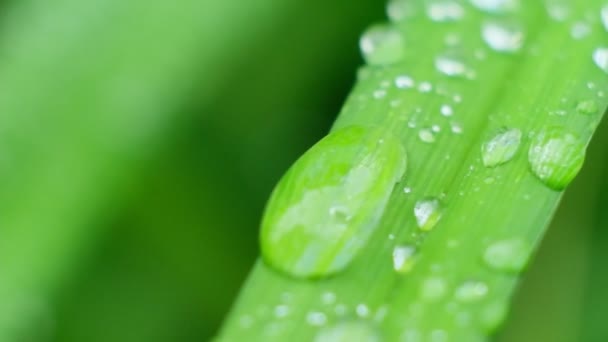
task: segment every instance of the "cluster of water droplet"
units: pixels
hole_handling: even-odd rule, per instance
[[[331,291],[324,291],[318,300],[310,303],[314,307],[303,312],[301,304],[295,297],[293,293],[287,292],[282,293],[273,305],[261,306],[252,312],[241,314],[238,320],[239,327],[246,332],[256,328],[262,328],[262,336],[267,340],[273,340],[292,325],[296,321],[301,318],[308,326],[318,329],[313,341],[317,342],[330,341],[342,341],[347,342],[354,341],[381,342],[381,335],[377,329],[377,325],[383,321],[387,313],[387,306],[381,306],[373,309],[363,302],[351,307],[340,301],[337,295]]]
[[[329,140],[314,147],[292,169],[275,191],[268,210],[273,218],[266,221],[262,239],[263,254],[269,265],[295,278],[323,278],[347,268],[375,228],[394,185],[405,173],[405,151],[400,139],[394,138],[388,130],[360,127],[356,139],[374,140],[374,147],[357,154],[357,160],[347,160],[341,156],[359,143],[340,130],[330,133]],[[452,33],[445,36],[445,50],[433,59],[434,72],[450,82],[473,82],[483,75],[473,63],[492,58],[512,58],[526,49],[527,34],[519,21],[510,15],[522,7],[522,0],[469,0],[468,4],[455,0],[430,0],[421,4],[406,0],[391,0],[387,7],[390,23],[371,26],[361,37],[360,48],[367,66],[360,70],[358,78],[371,84],[370,78],[377,81],[374,89],[358,96],[351,101],[385,103],[398,117],[409,92],[441,99],[441,104],[436,107],[437,118],[448,122],[421,123],[416,118],[423,111],[419,106],[401,116],[414,131],[420,146],[429,146],[441,140],[442,130],[457,135],[463,134],[464,128],[457,120],[463,99],[461,94],[447,91],[440,84],[404,71],[409,54],[408,37],[399,25],[419,14],[440,25],[450,25],[468,18],[469,6],[488,14],[477,30],[480,48],[470,51],[460,48],[460,35]],[[529,132],[517,127],[503,127],[491,132],[477,148],[484,171],[492,173],[523,157],[533,175],[551,189],[562,190],[571,182],[582,166],[586,143],[563,126],[550,126]],[[436,271],[421,279],[417,302],[409,304],[409,314],[420,314],[423,303],[446,303],[446,312],[452,313],[460,325],[465,326],[475,319],[491,330],[503,320],[506,310],[504,302],[489,300],[491,280],[475,278],[456,281]],[[373,309],[363,303],[350,307],[338,301],[334,292],[325,292],[321,308],[298,314],[308,325],[319,328],[314,341],[381,341],[382,337],[375,325],[386,316],[386,307]],[[409,186],[401,186],[412,205],[410,215],[417,228],[411,239],[403,241],[401,234],[389,234],[392,245],[391,265],[398,277],[408,276],[416,266],[424,237],[432,233],[445,212],[443,196],[423,196]],[[522,272],[533,249],[527,240],[506,236],[488,241],[478,260],[491,272],[510,275]],[[585,40],[592,32],[593,24],[586,20],[569,20],[569,7],[563,1],[547,0],[545,9],[552,20],[570,25],[568,31],[573,40]],[[440,328],[422,331],[406,325],[401,336],[402,341],[448,341],[447,331]],[[562,116],[572,112],[592,117],[598,115],[601,109],[595,98],[583,98],[571,107],[552,110],[549,114]],[[590,59],[598,68],[608,74],[608,46],[593,48]],[[280,319],[295,315],[289,303],[280,303],[264,314]],[[247,328],[255,324],[256,313],[242,316],[241,327]],[[608,31],[608,4],[601,11],[601,21]],[[292,195],[303,179],[313,184]],[[459,248],[459,240],[449,240],[446,248]],[[469,307],[482,303],[476,307],[479,317],[471,317]],[[493,175],[485,179],[486,184],[493,184],[498,178]],[[324,174],[318,171],[319,158],[323,160]],[[331,179],[317,184],[309,179]],[[369,208],[364,199],[379,204]],[[600,98],[604,92],[595,90]],[[478,171],[471,165],[470,173]],[[595,85],[591,83],[587,87],[593,90]],[[525,146],[528,153],[520,152]]]

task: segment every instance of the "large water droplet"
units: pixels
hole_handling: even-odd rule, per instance
[[[455,295],[456,299],[462,302],[471,302],[479,300],[486,296],[488,292],[488,287],[485,283],[478,281],[468,281],[457,288]]]
[[[524,33],[520,25],[513,23],[494,21],[490,21],[483,24],[482,29],[482,37],[485,42],[492,50],[503,53],[514,53],[518,51],[522,48],[524,41]]]
[[[599,111],[599,107],[596,101],[592,100],[583,100],[578,103],[576,107],[576,111],[581,114],[589,115],[593,115],[598,113]]]
[[[597,67],[598,67],[603,71],[607,73],[608,73],[608,48],[604,47],[599,47],[595,49],[593,53],[592,58]]]
[[[521,272],[526,265],[529,257],[531,253],[531,249],[525,241],[518,239],[509,239],[496,242],[488,246],[483,255],[484,262],[491,268],[496,270],[516,273]]]
[[[519,0],[471,0],[472,5],[482,11],[492,13],[501,13],[513,11],[519,8],[520,5]]]
[[[465,12],[463,6],[459,3],[453,0],[433,0],[428,3],[427,8],[427,14],[430,19],[437,22],[442,22],[455,21],[459,20],[464,16]]]
[[[528,158],[531,169],[535,176],[541,180],[544,184],[553,189],[558,190],[562,190],[571,182],[581,169],[585,158],[585,151],[586,145],[577,137],[561,128],[554,128],[541,131],[534,139],[529,149]]]
[[[380,336],[376,328],[371,323],[363,321],[352,321],[350,322],[344,322],[329,326],[319,331],[319,333],[314,337],[314,342],[380,342],[381,340]]]
[[[600,14],[601,20],[605,29],[608,31],[608,3],[601,8]]]
[[[397,28],[389,25],[376,25],[369,28],[362,36],[360,40],[360,48],[366,62],[371,65],[388,65],[400,62],[404,56],[405,49],[402,35]]]
[[[376,226],[396,182],[405,172],[405,151],[397,139],[383,130],[351,126],[336,131],[321,140],[301,157],[283,177],[273,192],[266,210],[262,224],[261,237],[262,256],[268,264],[288,274],[298,277],[322,277],[338,271],[346,267],[366,242]]]
[[[494,167],[505,163],[511,160],[515,155],[521,143],[522,134],[520,130],[512,128],[514,129],[503,129],[496,135],[489,140],[482,144],[481,151],[483,164],[487,167]]]
[[[406,245],[399,245],[394,248],[392,253],[393,261],[393,266],[394,270],[400,273],[407,273],[411,271],[415,263],[414,257],[416,253],[416,249],[414,246]]]
[[[420,229],[424,231],[429,231],[433,229],[440,219],[442,215],[442,211],[441,204],[439,200],[435,198],[426,198],[419,201],[415,204],[414,211],[414,215],[416,219],[417,224]]]

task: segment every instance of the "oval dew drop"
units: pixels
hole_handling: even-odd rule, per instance
[[[261,237],[262,256],[268,265],[291,276],[301,278],[323,278],[346,268],[365,244],[376,227],[396,183],[406,171],[406,153],[400,142],[385,130],[355,126],[349,126],[331,133],[308,150],[289,170],[274,189],[262,220]]]
[[[514,157],[518,150],[521,143],[522,133],[519,129],[509,129],[503,128],[500,132],[487,141],[482,144],[481,152],[482,156],[482,161],[485,167],[492,168],[506,163]]]
[[[529,150],[528,158],[531,170],[535,176],[543,182],[548,187],[555,190],[563,190],[575,177],[582,167],[585,157],[586,144],[573,134],[565,131],[564,129],[558,127],[541,131],[535,138]]]

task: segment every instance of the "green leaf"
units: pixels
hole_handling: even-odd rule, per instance
[[[390,17],[400,20],[379,31],[376,25],[369,44],[364,41],[371,33],[363,34],[362,49],[370,65],[360,70],[356,86],[334,126],[334,130],[353,125],[384,128],[400,139],[408,153],[408,172],[390,198],[382,218],[371,239],[348,268],[330,278],[316,281],[285,277],[262,261],[258,262],[221,333],[220,340],[279,341],[287,340],[308,341],[326,336],[327,330],[353,320],[368,326],[388,341],[448,340],[463,341],[485,340],[505,321],[510,298],[534,246],[540,241],[561,197],[561,192],[579,171],[585,148],[601,117],[600,111],[588,115],[591,102],[604,110],[608,104],[604,90],[608,85],[603,47],[608,38],[600,17],[600,2],[591,0],[573,3],[508,1],[506,7],[492,6],[497,2],[473,1],[474,6],[453,1],[393,2],[389,8]],[[517,147],[502,148],[488,166],[482,161],[489,142],[506,129],[523,133]],[[442,213],[431,230],[419,228],[415,203],[428,198],[437,199]],[[394,269],[395,249],[415,245],[417,252],[414,268],[404,273]],[[396,41],[394,31],[398,30],[403,43]]]

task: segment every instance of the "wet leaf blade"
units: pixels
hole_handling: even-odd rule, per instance
[[[518,274],[542,237],[561,198],[561,192],[580,168],[582,148],[588,143],[603,111],[587,116],[577,111],[580,101],[593,101],[603,110],[608,104],[603,91],[608,85],[608,78],[592,57],[598,46],[606,43],[606,34],[600,22],[600,1],[586,1],[568,5],[568,20],[556,19],[551,7],[539,2],[522,2],[520,11],[506,16],[517,24],[525,38],[520,50],[506,51],[483,35],[488,23],[508,25],[493,15],[466,7],[465,16],[457,22],[437,23],[425,17],[425,8],[408,21],[397,24],[408,47],[399,64],[361,69],[359,80],[333,129],[354,125],[383,127],[401,139],[408,152],[408,172],[395,189],[382,221],[371,241],[349,268],[333,277],[314,282],[280,276],[261,261],[257,264],[222,332],[225,340],[237,340],[246,336],[257,340],[279,340],[287,338],[305,341],[313,339],[323,328],[347,320],[359,320],[375,328],[388,340],[427,338],[469,341],[484,340],[502,324],[508,311],[509,300],[519,279]],[[484,167],[481,147],[506,128],[522,131],[520,145],[505,163]],[[450,48],[446,40],[452,36],[458,37],[462,57],[474,72],[473,79],[448,77],[434,62]],[[442,203],[443,216],[429,232],[421,231],[414,216],[414,205],[424,197],[438,198]],[[395,272],[392,261],[394,248],[404,244],[418,246],[417,264],[405,275]],[[573,36],[572,26],[582,20],[591,28],[583,38]],[[277,317],[272,309],[279,305],[289,305],[290,316]],[[398,78],[407,76],[415,81],[415,86],[399,86]],[[330,304],[323,301],[323,293],[333,293],[337,299]],[[496,254],[495,248],[507,245],[507,251]],[[394,57],[383,50],[382,62]],[[447,104],[453,111],[443,111]],[[592,18],[585,13],[596,13]]]

